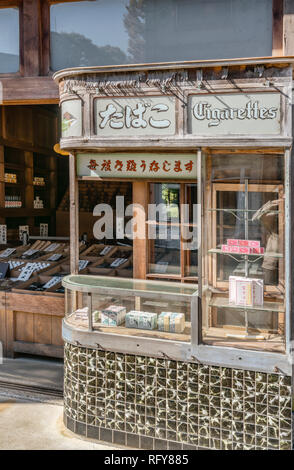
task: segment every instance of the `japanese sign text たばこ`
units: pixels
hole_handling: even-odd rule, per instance
[[[95,100],[95,120],[96,124],[95,129],[97,136],[109,137],[117,135],[122,136],[129,136],[164,135],[171,135],[175,134],[175,98],[165,96],[153,97],[145,96],[147,97],[115,98],[100,98]]]
[[[136,179],[142,178],[151,179],[196,179],[197,175],[196,158],[196,154],[143,154],[122,153],[112,154],[90,153],[79,153],[77,156],[77,176],[105,178]]]

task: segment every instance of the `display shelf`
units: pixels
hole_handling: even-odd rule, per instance
[[[268,252],[263,254],[253,253],[248,254],[240,253],[234,253],[224,252],[220,249],[216,249],[218,248],[214,249],[209,249],[208,252],[209,253],[215,254],[228,255],[232,257],[236,256],[240,256],[242,257],[246,256],[258,258],[268,257],[269,258],[283,258],[283,254],[279,253],[272,252]]]
[[[115,326],[117,327],[104,326],[98,322],[93,322],[93,330],[99,332],[117,334],[127,336],[136,336],[138,337],[143,336],[149,338],[156,338],[177,341],[182,341],[186,342],[190,341],[191,335],[191,322],[185,322],[185,330],[181,333],[171,333],[162,331],[154,330],[146,330],[131,328],[127,328],[124,326]],[[67,317],[67,322],[74,327],[79,328],[87,328],[87,323],[80,320],[75,320],[73,313],[71,316]]]
[[[209,302],[209,307],[236,309],[234,310],[254,311],[281,312],[285,312],[285,308],[283,304],[276,302],[264,302],[263,306],[241,306],[229,303],[229,300],[225,298],[221,297],[217,298],[216,298]]]

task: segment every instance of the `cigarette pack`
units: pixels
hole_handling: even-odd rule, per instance
[[[256,254],[264,254],[264,248],[262,247],[251,247],[250,250],[251,248],[251,253]]]
[[[160,331],[164,331],[168,332],[169,331],[170,323],[169,312],[162,312],[158,317],[158,330]]]
[[[227,241],[227,245],[232,246],[238,246],[239,244],[239,240],[237,239],[228,239]]]
[[[132,310],[126,314],[125,321],[125,326],[131,328],[136,328],[143,329],[152,330],[157,328],[157,315],[156,313],[140,311]]]
[[[183,313],[175,312],[163,312],[159,315],[158,320],[158,330],[176,333],[180,333],[184,331],[185,327],[185,316]]]
[[[251,248],[260,248],[260,241],[254,240],[248,240],[248,246]]]
[[[229,301],[231,304],[243,306],[262,306],[263,304],[264,285],[262,279],[249,278],[234,276],[229,276]]]
[[[84,307],[84,308],[77,309],[74,313],[75,317],[75,320],[84,321],[88,322],[88,307]],[[99,311],[94,311],[92,314],[93,322],[99,321],[98,320]]]
[[[111,305],[105,309],[102,310],[101,315],[101,322],[103,325],[112,326],[118,326],[122,324],[124,322],[126,314],[126,308],[122,306]]]

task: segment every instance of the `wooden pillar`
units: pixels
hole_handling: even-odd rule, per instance
[[[284,0],[273,0],[272,7],[273,13],[272,36],[272,56],[283,56],[283,6]]]
[[[0,208],[5,208],[5,171],[4,152],[4,146],[0,146]],[[0,221],[1,224],[5,224],[5,218],[1,216]]]
[[[74,154],[69,154],[69,178],[70,212],[70,268],[72,274],[78,274],[79,254],[79,225],[78,218],[79,214],[78,201],[78,183],[76,175],[76,171],[75,158]]]
[[[24,76],[38,76],[40,71],[40,51],[39,47],[40,43],[40,32],[39,25],[40,7],[39,0],[23,0],[22,6],[23,16],[23,27],[22,31],[23,51],[23,68]]]
[[[133,204],[140,204],[145,210],[136,209],[136,222],[142,227],[144,227],[145,239],[133,239],[133,277],[139,279],[146,279],[147,263],[147,250],[148,244],[146,226],[146,222],[148,203],[148,183],[139,181],[133,183]]]

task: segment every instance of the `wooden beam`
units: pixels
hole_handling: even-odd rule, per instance
[[[1,78],[3,90],[3,100],[2,104],[8,105],[23,104],[55,104],[59,103],[59,98],[58,87],[51,77],[35,77],[31,78],[25,77],[13,77]]]
[[[143,207],[144,210],[138,209],[136,211],[136,221],[139,226],[144,227],[145,239],[134,238],[133,243],[133,277],[139,279],[146,279],[147,261],[147,247],[146,224],[146,214],[148,202],[148,183],[137,181],[133,183],[133,204],[137,204]]]
[[[286,56],[293,55],[294,53],[294,4],[293,0],[284,0],[284,55]]]
[[[18,341],[13,341],[13,353],[17,352],[22,353],[45,356],[60,358],[63,358],[64,355],[63,346],[59,346],[50,344],[43,344],[34,342]]]
[[[50,6],[48,0],[40,0],[40,43],[41,65],[41,74],[46,76],[49,72],[50,68]]]
[[[273,0],[272,7],[273,16],[272,33],[272,56],[283,56],[283,6],[284,0]]]

